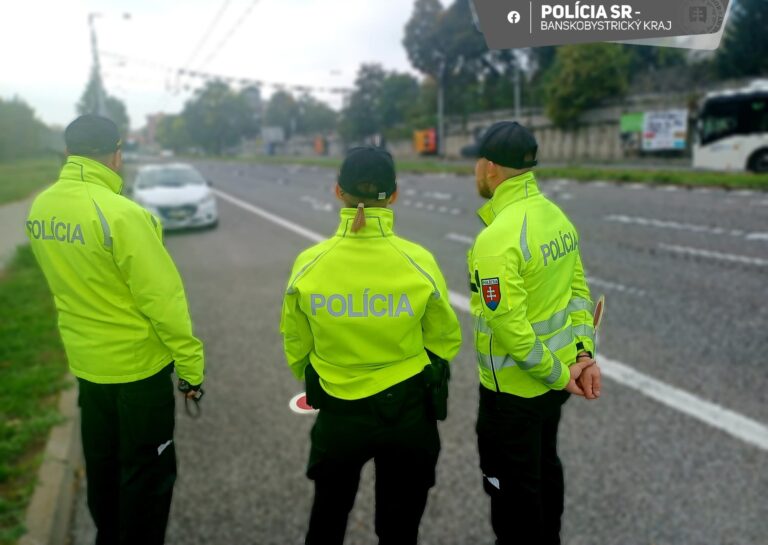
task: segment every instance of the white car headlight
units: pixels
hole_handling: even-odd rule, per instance
[[[200,200],[198,204],[200,206],[213,206],[215,203],[215,198],[213,195],[209,195]]]

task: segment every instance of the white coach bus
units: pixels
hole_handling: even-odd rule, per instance
[[[768,172],[768,80],[760,80],[745,88],[714,92],[706,95],[699,115],[697,140],[693,150],[693,168],[738,171]]]

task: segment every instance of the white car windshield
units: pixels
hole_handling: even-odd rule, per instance
[[[188,185],[205,185],[206,181],[197,171],[187,168],[165,168],[148,170],[140,173],[136,181],[136,188],[167,187],[180,187]]]

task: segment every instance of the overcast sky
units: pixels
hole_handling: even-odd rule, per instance
[[[92,64],[88,13],[100,13],[95,20],[100,51],[120,54],[135,60],[124,61],[102,54],[101,61],[107,91],[123,100],[128,107],[132,128],[143,127],[147,113],[179,111],[190,92],[173,92],[179,82],[168,68],[186,67],[218,74],[269,81],[322,86],[351,86],[360,63],[375,61],[390,69],[412,72],[402,42],[405,23],[411,15],[414,0],[391,0],[371,2],[352,0],[5,0],[0,3],[0,97],[5,99],[18,95],[35,109],[45,123],[65,125],[75,117],[75,104],[84,90]],[[190,64],[186,64],[223,6],[224,11],[210,36]],[[340,96],[318,93],[314,95],[336,107],[340,106]],[[239,22],[239,28],[231,35],[230,31]],[[264,94],[269,95],[273,89],[265,87]],[[223,38],[231,36],[221,48]],[[122,18],[127,11],[131,19]]]

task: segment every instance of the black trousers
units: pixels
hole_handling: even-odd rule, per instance
[[[491,519],[498,545],[560,545],[561,518],[564,508],[564,482],[562,466],[557,453],[557,436],[562,406],[570,395],[564,391],[551,391],[539,397],[527,399],[503,393],[499,394],[481,386],[479,414],[476,428],[484,489],[491,499]]]
[[[314,481],[315,493],[305,544],[310,545],[341,545],[344,540],[348,517],[357,493],[362,466],[369,460],[374,459],[376,475],[375,498],[376,502],[375,529],[380,545],[415,545],[429,490],[435,484],[435,471],[440,445],[436,421],[427,403],[421,374],[370,398],[353,401],[333,400],[319,403],[320,411],[311,432],[311,449],[307,476]]]
[[[83,448],[86,466],[88,506],[97,529],[96,545],[161,545],[164,541],[174,483],[176,478],[176,458],[173,437],[175,419],[173,386],[170,374],[174,366],[170,365],[156,375],[140,381],[122,384],[97,384],[79,378],[79,399]]]

